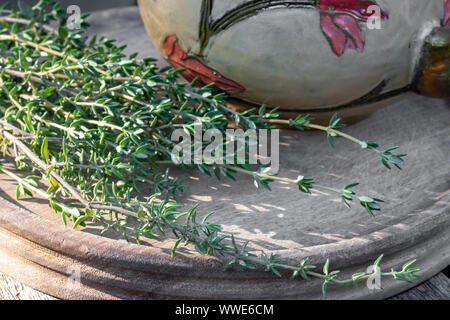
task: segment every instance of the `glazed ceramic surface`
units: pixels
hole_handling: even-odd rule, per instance
[[[317,110],[361,102],[379,97],[379,100],[407,91],[415,76],[422,56],[424,40],[434,28],[449,26],[450,0],[382,0],[370,1],[348,0],[293,0],[289,1],[197,0],[182,1],[176,0],[139,0],[142,15],[151,38],[160,52],[173,66],[187,69],[183,74],[188,80],[198,78],[197,84],[215,83],[217,87],[229,92],[233,96],[252,103],[265,104],[291,110]]]

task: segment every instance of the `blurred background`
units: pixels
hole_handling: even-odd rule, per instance
[[[62,7],[66,8],[71,5],[78,5],[81,9],[82,12],[90,12],[98,10],[116,7],[125,6],[136,5],[138,0],[77,0],[60,0],[56,2],[61,3]],[[20,2],[15,0],[0,0],[0,5],[8,2],[9,4]],[[20,1],[33,5],[39,0],[22,0]]]
[[[87,21],[90,25],[86,32],[86,36],[100,35],[110,39],[116,39],[118,45],[129,45],[124,51],[125,54],[139,53],[138,57],[142,58],[150,56],[157,58],[159,67],[168,65],[153,45],[146,31],[137,6],[137,0],[53,0],[61,4],[61,8],[66,9],[71,5],[77,5],[81,8],[81,13],[91,13]],[[19,5],[19,3],[25,3],[29,6],[36,4],[39,0],[0,0],[0,5],[6,3]],[[189,0],[179,0],[182,1],[191,1]]]

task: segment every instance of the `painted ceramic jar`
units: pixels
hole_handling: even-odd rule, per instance
[[[275,0],[139,0],[140,9],[149,34],[158,50],[174,67],[187,69],[183,74],[188,81],[196,78],[199,85],[214,82],[217,87],[229,92],[231,96],[250,103],[267,105],[287,110],[306,112],[323,111],[332,112],[352,107],[377,104],[412,89],[431,96],[444,97],[450,95],[449,68],[449,50],[450,0],[293,0],[289,1]]]

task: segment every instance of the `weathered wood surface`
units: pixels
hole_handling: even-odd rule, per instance
[[[441,273],[424,283],[406,292],[392,298],[392,300],[450,300],[450,279],[442,273]],[[11,278],[0,273],[0,300],[54,300],[54,298],[44,294],[25,286]]]
[[[261,206],[261,195],[248,190],[247,199],[250,207],[244,207],[240,201],[233,210],[229,208],[229,200],[222,197],[228,192],[231,198],[238,198],[238,193],[234,194],[229,186],[223,184],[218,191],[208,186],[216,186],[217,182],[204,179],[205,183],[187,189],[193,190],[197,193],[187,195],[187,201],[202,201],[203,208],[213,204],[218,207],[212,210],[228,209],[230,214],[248,211],[248,215],[242,215],[243,219],[257,214],[260,221],[276,219],[281,231],[274,237],[263,229],[248,229],[248,224],[244,221],[229,221],[226,215],[219,216],[224,224],[242,226],[241,237],[262,235],[259,243],[277,249],[291,246],[293,240],[299,240],[298,246],[320,245],[339,240],[355,237],[354,233],[346,235],[338,234],[338,230],[345,219],[359,219],[351,212],[341,212],[340,207],[335,208],[339,215],[339,219],[330,223],[330,230],[323,230],[312,224],[319,221],[316,217],[329,217],[325,213],[321,214],[312,202],[310,211],[314,213],[313,222],[307,225],[309,229],[288,230],[299,217],[294,217],[294,208],[299,206],[308,208],[310,199],[302,198],[308,204],[300,203],[296,196],[289,200],[283,208],[276,207],[279,219],[273,216],[273,212],[267,212]],[[137,51],[144,55],[157,55],[150,42],[141,40],[147,38],[136,8],[125,8],[118,10],[110,10],[96,13],[91,16],[92,32],[102,34],[112,38],[116,38],[119,42],[129,44],[128,53]],[[348,129],[356,132],[363,136],[370,136],[375,132],[379,132],[377,137],[387,143],[392,136],[400,137],[388,130],[395,125],[408,127],[401,122],[416,123],[408,120],[408,115],[413,121],[417,119],[429,113],[425,107],[434,107],[435,112],[446,115],[444,106],[440,102],[432,103],[421,98],[414,98],[404,101],[404,105],[382,111],[375,116],[372,120],[389,119],[390,125],[383,126],[383,131],[366,123],[367,127],[360,124]],[[375,179],[374,184],[391,188],[395,180],[395,185],[404,185],[409,187],[412,195],[416,184],[421,181],[414,180],[414,188],[407,177],[407,173],[426,172],[430,175],[435,175],[437,180],[442,179],[440,189],[427,190],[427,197],[438,205],[445,206],[448,200],[445,196],[445,190],[448,190],[448,181],[444,181],[442,172],[449,168],[443,163],[439,172],[430,169],[437,166],[420,167],[414,159],[423,156],[418,152],[414,152],[408,165],[416,169],[403,172],[406,181],[401,180],[400,174],[391,176],[387,180],[386,175],[380,178],[388,181]],[[436,277],[414,289],[398,296],[393,299],[450,299],[449,280],[441,274]],[[401,222],[400,215],[408,213],[417,216],[428,214],[433,211],[418,208],[405,208],[405,201],[416,201],[403,194],[399,194],[397,199],[392,199],[395,206],[390,208],[392,212],[397,212],[395,217],[384,215],[385,220],[378,219],[372,222],[370,226],[372,231],[384,224],[388,225],[394,221]],[[6,299],[41,299],[42,295],[17,283],[13,279],[0,276],[0,297]],[[427,145],[431,149],[437,146],[436,142],[443,132],[448,132],[448,126],[444,128],[434,126],[433,132],[418,132],[408,131],[412,135],[402,138],[407,149],[414,150],[409,144],[409,140],[414,140],[422,145]],[[298,140],[297,136],[287,136],[283,137],[285,144],[306,152],[305,157],[320,151],[314,149],[323,139],[314,133],[308,133],[310,145],[312,149],[308,151]],[[268,197],[274,202],[266,204],[272,209],[281,196],[291,196],[284,186],[275,189]],[[350,161],[352,151],[343,145],[339,155],[344,162]],[[367,164],[362,167],[354,167],[353,172],[367,172],[367,177],[378,177],[377,172],[367,170]],[[327,176],[322,176],[323,179],[332,179],[328,176],[336,177],[343,174],[339,166],[333,166]],[[355,233],[358,226],[361,230],[361,234],[365,234],[366,223],[355,220],[354,227],[351,231]],[[407,107],[409,111],[400,118],[390,119],[400,112],[401,107]],[[435,118],[434,122],[442,126],[442,118]],[[321,164],[314,163],[309,170],[316,168]],[[307,219],[308,212],[303,212],[303,219]],[[308,171],[308,163],[304,162],[304,169]],[[333,206],[334,199],[329,199],[329,205]],[[373,160],[365,159],[366,155],[361,155],[367,163]],[[252,185],[246,179],[243,184]],[[407,227],[399,224],[399,229]],[[436,138],[427,139],[432,136]],[[435,270],[434,274],[440,270]]]
[[[30,288],[5,275],[0,273],[0,300],[56,300],[54,298]]]
[[[132,18],[137,16],[137,9],[130,8],[122,9],[120,14],[111,10],[95,13],[91,18],[91,32],[106,35],[127,43],[132,43],[132,38],[136,39],[143,36],[143,28],[140,20]],[[410,290],[392,298],[394,300],[443,300],[450,299],[450,280],[443,272],[428,281]],[[148,41],[136,41],[128,51],[137,51],[146,55],[154,56],[159,58],[158,65],[166,65],[165,61],[161,59],[155,48]],[[104,23],[105,19],[111,22],[106,25]]]
[[[424,283],[406,292],[392,298],[392,300],[450,300],[450,279],[443,273],[441,273]]]

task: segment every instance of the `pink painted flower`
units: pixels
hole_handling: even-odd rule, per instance
[[[322,11],[321,16],[321,24],[322,30],[329,42],[334,52],[340,57],[347,49],[351,49],[363,52],[365,46],[361,30],[357,21],[367,22],[375,13],[368,8],[377,4],[373,1],[345,0],[319,0],[319,9]],[[389,18],[385,12],[380,11],[380,19],[384,19]]]

